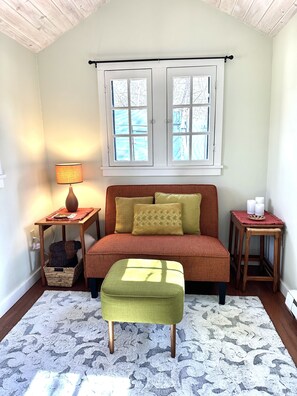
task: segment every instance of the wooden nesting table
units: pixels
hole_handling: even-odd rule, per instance
[[[229,250],[231,257],[231,263],[234,265],[236,273],[236,286],[238,289],[240,282],[242,273],[243,273],[242,286],[242,290],[245,291],[247,281],[251,280],[256,281],[268,281],[273,282],[273,292],[279,291],[280,273],[280,255],[282,243],[281,244],[284,226],[284,222],[269,212],[265,212],[265,219],[260,221],[249,219],[247,212],[243,211],[232,210],[230,213]],[[270,263],[265,254],[264,242],[266,237],[274,237],[274,243],[273,263]],[[258,261],[265,271],[265,275],[248,275],[248,265],[249,261]],[[256,236],[260,237],[260,251],[258,255],[250,255],[250,241],[252,236]],[[241,265],[242,261],[244,261],[243,270]]]

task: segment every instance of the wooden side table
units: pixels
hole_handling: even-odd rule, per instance
[[[243,290],[244,292],[247,280],[264,281],[269,281],[273,282],[273,291],[275,292],[279,289],[280,273],[280,253],[284,222],[269,212],[265,212],[265,220],[258,221],[249,219],[248,214],[244,211],[231,210],[230,215],[229,246],[229,250],[231,257],[231,263],[234,263],[236,274],[236,287],[239,287],[241,276],[241,264],[244,259],[243,278]],[[273,269],[264,254],[264,239],[268,236],[274,237],[274,258]],[[266,271],[268,276],[248,276],[248,261],[259,261]],[[250,245],[250,238],[253,236],[260,236],[260,250],[259,255],[250,255],[249,249]],[[245,244],[245,251],[243,256],[243,248]]]
[[[42,286],[46,285],[46,280],[44,270],[45,263],[44,242],[44,231],[53,226],[62,226],[62,237],[63,241],[66,241],[66,227],[71,227],[75,226],[79,227],[80,233],[80,239],[82,247],[82,256],[84,264],[85,260],[86,251],[84,235],[86,230],[94,223],[96,223],[96,227],[97,239],[100,239],[100,233],[99,214],[100,208],[93,208],[85,217],[80,220],[71,219],[61,220],[57,220],[52,218],[53,214],[45,217],[34,224],[39,226],[40,247],[41,267]],[[84,275],[85,273],[85,265],[84,267]],[[85,282],[87,282],[85,275]]]

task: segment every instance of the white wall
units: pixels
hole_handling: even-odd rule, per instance
[[[105,187],[110,184],[141,183],[212,183],[218,185],[220,213],[220,238],[227,244],[229,224],[229,209],[245,208],[247,198],[265,194],[266,183],[269,118],[272,40],[260,33],[198,0],[112,0],[96,13],[38,55],[46,146],[52,177],[53,199],[55,207],[63,205],[66,193],[65,186],[56,186],[54,179],[54,163],[58,161],[78,160],[83,162],[87,181],[74,187],[81,205],[104,206]],[[87,63],[89,59],[106,59],[226,55],[233,54],[236,58],[226,64],[225,79],[224,131],[223,144],[223,175],[214,177],[138,178],[115,177],[103,178],[100,168],[101,162],[98,110],[97,78],[95,68]]]
[[[39,277],[39,260],[35,253],[29,251],[30,234],[33,224],[52,208],[50,187],[47,178],[47,174],[42,120],[41,115],[40,97],[36,56],[0,33],[0,159],[3,169],[7,176],[4,182],[4,188],[0,188],[0,283],[0,316],[16,302],[36,281]]]
[[[297,289],[297,229],[296,225],[297,213],[296,196],[297,198],[297,183],[296,179],[297,161],[296,151],[297,147],[297,55],[296,47],[297,27],[297,14],[289,23],[276,37],[273,41],[272,86],[269,152],[267,188],[267,196],[269,200],[271,210],[285,221],[286,229],[284,244],[285,245],[282,270],[283,290],[290,289]]]

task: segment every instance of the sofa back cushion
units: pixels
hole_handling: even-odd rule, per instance
[[[153,199],[154,201],[153,196],[148,197],[135,197],[131,198],[123,197],[115,197],[116,207],[116,218],[115,233],[131,233],[133,228],[134,208],[135,204],[153,204]]]
[[[169,194],[157,192],[155,194],[155,203],[157,204],[180,203],[182,207],[182,220],[183,232],[186,234],[200,234],[200,213],[201,195],[200,193],[194,194]]]
[[[176,194],[195,194],[200,193],[202,197],[200,208],[200,226],[201,234],[218,238],[218,202],[216,186],[204,184],[157,184],[155,185],[117,185],[109,186],[106,191],[105,224],[105,233],[106,235],[114,233],[116,221],[116,197],[141,197],[153,196],[157,192]]]

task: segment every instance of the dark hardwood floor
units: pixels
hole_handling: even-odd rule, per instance
[[[285,298],[280,292],[272,293],[272,284],[265,282],[248,282],[246,290],[244,293],[235,288],[233,276],[229,285],[228,284],[227,294],[241,296],[247,295],[259,296],[277,331],[287,349],[297,366],[297,320],[290,314],[285,305]],[[43,287],[40,280],[0,319],[0,340],[2,340],[5,336],[16,324],[37,300],[43,294],[44,290],[69,290],[69,288],[65,288]],[[213,283],[186,282],[186,293],[193,294],[217,294],[216,287]],[[86,291],[84,281],[81,277],[71,289],[74,290]]]

